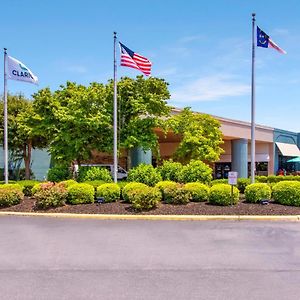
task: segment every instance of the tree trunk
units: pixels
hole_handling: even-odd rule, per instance
[[[23,155],[24,159],[25,169],[25,178],[26,180],[30,180],[30,169],[31,155],[32,147],[31,142],[28,142],[28,143],[24,145]]]

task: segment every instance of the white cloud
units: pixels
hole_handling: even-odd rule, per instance
[[[250,85],[238,82],[235,78],[231,75],[218,74],[198,79],[178,88],[171,93],[171,99],[177,103],[185,102],[184,103],[199,101],[207,101],[220,100],[226,97],[233,97],[237,96],[246,95],[250,93]]]

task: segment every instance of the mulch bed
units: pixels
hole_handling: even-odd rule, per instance
[[[199,203],[191,202],[186,205],[173,205],[162,203],[159,204],[157,208],[147,211],[141,212],[137,212],[132,209],[130,204],[120,201],[112,203],[97,204],[65,205],[66,206],[45,210],[34,210],[35,199],[25,197],[23,201],[19,204],[8,208],[1,208],[0,211],[29,212],[65,213],[92,214],[137,214],[141,215],[145,214],[152,215],[300,215],[300,207],[285,206],[283,205],[277,204],[271,201],[268,205],[254,204],[246,203],[242,198],[237,205],[231,206],[216,206],[201,202]]]

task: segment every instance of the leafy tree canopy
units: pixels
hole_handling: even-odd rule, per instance
[[[182,137],[179,145],[174,155],[174,158],[185,163],[193,159],[207,162],[211,162],[219,160],[220,154],[224,151],[220,146],[223,142],[222,137],[222,133],[220,129],[220,122],[211,116],[205,114],[193,113],[189,108],[185,108],[180,114],[172,116],[168,121],[169,128],[176,134],[178,134]]]
[[[57,91],[51,92],[49,88],[42,89],[33,95],[34,100],[33,105],[35,112],[36,131],[50,139],[50,152],[57,162],[69,163],[74,160],[80,161],[89,159],[93,149],[103,152],[112,152],[113,148],[113,82],[109,81],[106,85],[92,82],[88,87],[68,82]],[[119,115],[118,132],[119,148],[131,148],[137,146],[156,150],[158,146],[157,139],[153,129],[162,123],[161,117],[170,114],[166,101],[170,96],[167,88],[167,84],[164,80],[152,77],[147,79],[138,75],[136,79],[125,77],[118,82],[118,101]]]

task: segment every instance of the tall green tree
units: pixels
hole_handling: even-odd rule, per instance
[[[25,178],[30,180],[30,170],[32,149],[41,149],[47,146],[47,140],[41,135],[35,132],[35,123],[31,121],[34,116],[34,112],[32,102],[27,99],[22,95],[10,95],[9,93],[8,98],[8,144],[9,150],[15,160],[19,158],[23,159],[25,167]],[[2,145],[4,142],[3,137],[4,139],[3,100],[0,104],[0,117],[1,127],[0,134]]]
[[[50,147],[50,152],[57,162],[69,163],[74,160],[81,161],[89,159],[93,150],[112,153],[113,149],[113,82],[109,81],[106,85],[95,83],[85,86],[70,82],[53,93],[48,88],[38,91],[34,96],[33,106],[35,111],[36,123],[39,124],[36,128],[40,133],[45,135],[51,140]],[[142,76],[138,76],[135,80],[124,76],[118,83],[118,103],[119,113],[118,132],[119,148],[128,149],[138,146],[157,151],[158,147],[157,137],[154,132],[154,128],[159,127],[163,121],[161,117],[169,115],[170,109],[166,102],[170,95],[165,81],[157,78],[150,78],[146,79]]]
[[[33,105],[36,114],[37,129],[41,134],[45,134],[50,141],[50,152],[55,161],[60,164],[70,164],[71,161],[76,160],[80,162],[89,158],[93,149],[106,152],[112,143],[112,127],[111,116],[107,109],[105,85],[93,83],[87,87],[70,82],[67,82],[65,86],[62,85],[59,90],[52,93],[49,88],[42,89],[33,95],[34,100]]]
[[[120,148],[129,150],[135,147],[141,147],[146,150],[151,149],[154,153],[158,154],[159,149],[157,136],[154,131],[155,128],[164,126],[164,119],[170,115],[170,108],[167,104],[167,100],[170,98],[170,94],[168,90],[168,84],[165,80],[153,77],[147,78],[138,75],[135,79],[124,77],[118,82],[118,96],[119,118],[119,134]],[[111,80],[107,85],[109,100],[108,102],[111,104],[111,112],[112,114],[113,92],[113,83]]]
[[[174,154],[174,158],[185,163],[193,159],[200,160],[208,163],[219,160],[220,155],[224,150],[220,147],[223,142],[222,137],[222,133],[220,129],[220,122],[211,116],[206,114],[194,113],[189,108],[185,108],[182,112],[177,115],[172,116],[168,121],[169,128],[176,134],[181,135],[181,141]]]

